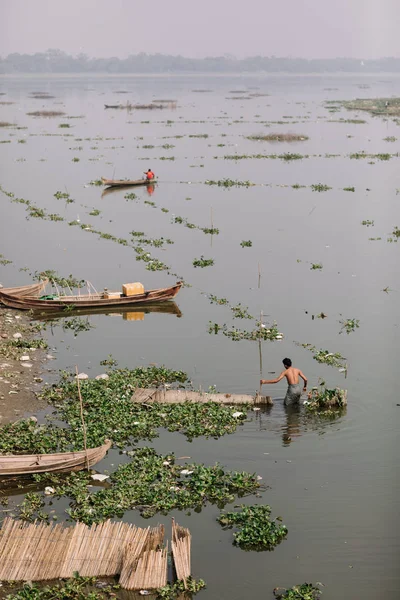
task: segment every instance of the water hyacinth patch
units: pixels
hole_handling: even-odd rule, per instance
[[[308,400],[303,403],[307,411],[314,411],[336,408],[343,408],[347,403],[347,391],[339,388],[330,389],[326,388],[324,383],[317,387],[313,387],[308,396]]]
[[[158,513],[166,514],[172,510],[188,510],[193,509],[198,513],[207,503],[214,504],[221,508],[234,500],[235,496],[240,497],[255,493],[262,488],[254,473],[226,471],[219,463],[209,467],[201,464],[176,464],[174,455],[158,455],[153,448],[138,448],[128,453],[132,458],[131,462],[119,466],[116,472],[111,475],[108,481],[109,486],[89,495],[86,487],[92,483],[90,474],[83,472],[72,473],[66,477],[55,475],[46,476],[46,480],[55,490],[55,496],[68,496],[71,500],[70,507],[67,511],[71,518],[89,525],[109,518],[122,517],[127,510],[138,509],[144,518],[149,518]],[[36,481],[43,481],[45,476],[35,476]]]
[[[216,520],[225,528],[229,528],[236,527],[233,544],[245,550],[254,550],[258,551],[273,550],[287,535],[288,531],[286,526],[278,522],[279,518],[275,520],[270,520],[271,508],[269,505],[258,505],[250,506],[240,505],[239,511],[223,513]]]
[[[318,600],[320,597],[322,592],[317,586],[322,584],[313,584],[305,583],[300,585],[296,585],[289,589],[275,588],[274,591],[274,596],[279,600]]]

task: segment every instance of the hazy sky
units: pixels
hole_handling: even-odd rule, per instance
[[[386,56],[400,57],[400,38],[398,30],[400,11],[400,0],[139,0],[0,0],[0,55],[4,56],[12,52],[31,53],[44,51],[50,48],[58,48],[72,54],[83,52],[91,56],[109,57],[114,56],[123,57],[141,52],[175,54],[198,57],[232,54],[240,58],[254,55],[332,58],[337,56],[371,58]]]

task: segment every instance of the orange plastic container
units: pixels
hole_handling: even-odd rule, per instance
[[[124,296],[133,296],[141,294],[145,293],[144,292],[144,285],[139,282],[134,282],[136,283],[132,283],[124,284],[122,287],[122,292]]]

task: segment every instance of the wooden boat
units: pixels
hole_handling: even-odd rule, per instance
[[[42,299],[30,296],[21,297],[10,294],[2,294],[2,302],[7,306],[14,309],[38,311],[45,312],[53,312],[62,310],[73,311],[77,309],[100,308],[126,307],[141,304],[147,304],[158,303],[171,300],[177,295],[182,286],[182,282],[177,282],[174,286],[149,290],[143,293],[132,296],[126,296],[119,292],[110,292],[106,291],[98,293],[77,295],[68,295],[58,296],[53,299]]]
[[[145,179],[133,180],[111,180],[101,177],[103,184],[108,187],[128,187],[135,186],[150,185],[155,183],[155,179],[149,180]]]
[[[0,455],[0,476],[9,475],[19,475],[52,472],[64,472],[77,471],[94,465],[102,459],[113,443],[107,439],[104,444],[96,448],[88,449],[87,451],[69,452],[50,454],[24,455]]]
[[[21,297],[28,296],[38,297],[48,283],[48,279],[45,279],[33,284],[23,286],[7,288],[0,288],[0,303],[1,301],[1,296],[3,293]]]
[[[155,303],[147,305],[143,304],[132,307],[117,306],[112,308],[94,307],[81,309],[79,307],[71,311],[59,310],[50,312],[37,310],[32,311],[32,319],[39,321],[51,321],[60,318],[68,319],[69,317],[98,315],[115,316],[121,316],[125,319],[130,320],[129,317],[135,314],[161,313],[174,315],[179,318],[183,315],[177,304],[172,300],[167,302]]]
[[[131,186],[127,185],[121,185],[119,186],[115,186],[107,187],[103,188],[103,190],[101,196],[102,198],[108,195],[115,193],[120,193],[129,190]],[[146,188],[146,189],[149,193],[150,188],[151,189],[150,193],[154,191],[156,184],[152,182],[153,183],[147,183]]]

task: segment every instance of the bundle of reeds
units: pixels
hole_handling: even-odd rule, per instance
[[[167,568],[168,544],[162,549],[164,537],[164,527],[162,525],[150,529],[140,554],[134,552],[130,544],[125,549],[123,565],[120,578],[120,584],[122,588],[129,590],[152,589],[157,589],[166,585],[167,581]]]
[[[183,580],[186,589],[186,580],[191,574],[191,535],[189,529],[183,527],[177,524],[173,518],[172,520],[172,540],[171,544],[176,573],[178,579]]]

